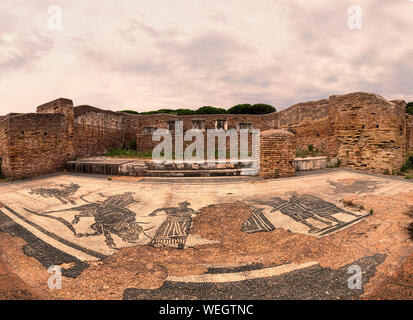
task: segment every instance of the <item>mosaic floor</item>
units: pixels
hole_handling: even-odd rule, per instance
[[[112,180],[72,175],[64,175],[29,181],[0,185],[0,198],[1,258],[16,269],[16,274],[46,297],[89,298],[158,299],[177,297],[184,299],[200,299],[217,297],[224,299],[255,297],[265,299],[304,298],[359,298],[365,291],[349,291],[342,283],[348,276],[346,268],[353,263],[363,264],[366,282],[375,276],[377,268],[388,260],[396,264],[413,249],[410,241],[403,239],[402,231],[388,239],[379,234],[382,224],[394,228],[385,200],[397,201],[395,222],[400,224],[413,201],[413,183],[341,170],[335,170],[330,172],[287,179],[213,182],[193,180],[186,183],[170,183]],[[54,264],[62,267],[66,287],[59,292],[50,292],[42,283],[47,276],[47,268]],[[93,286],[83,291],[77,288],[85,281],[102,284],[103,289],[98,292]],[[316,279],[317,285],[300,291],[299,284],[309,277]],[[123,280],[116,279],[129,271],[139,275],[137,279]],[[382,242],[374,247],[373,238]],[[331,288],[331,294],[319,293]],[[391,250],[400,245],[398,254]],[[37,275],[31,268],[45,274]],[[293,278],[298,280],[288,287]],[[123,263],[129,260],[127,268]]]

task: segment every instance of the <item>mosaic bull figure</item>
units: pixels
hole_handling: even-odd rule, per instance
[[[145,232],[151,229],[145,229],[139,224],[146,224],[142,222],[136,222],[136,214],[132,211],[126,208],[127,206],[138,202],[132,197],[133,193],[128,192],[121,195],[110,196],[105,200],[101,202],[91,203],[68,209],[47,212],[40,214],[27,209],[25,210],[34,214],[54,219],[62,223],[72,231],[77,238],[103,235],[107,246],[114,249],[116,245],[112,236],[115,235],[119,237],[124,241],[131,243],[137,242],[142,234],[149,238]],[[73,226],[77,224],[83,217],[94,217],[94,223],[89,227],[95,232],[89,233],[77,233]],[[75,215],[72,224],[61,218],[52,216],[48,214],[69,211],[77,211],[81,213]],[[88,201],[82,198],[86,203]]]
[[[57,199],[63,203],[63,204],[67,204],[69,202],[73,204],[77,203],[69,197],[73,196],[79,189],[81,187],[77,184],[71,183],[70,185],[66,185],[62,184],[59,186],[62,188],[38,188],[30,189],[29,193],[32,194],[39,195],[45,198],[49,198],[53,197]]]

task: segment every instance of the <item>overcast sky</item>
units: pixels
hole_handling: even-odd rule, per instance
[[[25,0],[0,0],[0,115],[12,112],[33,112],[36,106],[59,97],[71,98],[76,105],[85,104],[113,110],[130,109],[145,111],[161,107],[178,108],[182,107],[193,108],[208,105],[227,108],[240,103],[269,103],[281,109],[296,103],[357,91],[375,92],[389,99],[404,99],[413,102],[413,2],[408,0],[311,0],[104,0]],[[358,5],[363,9],[362,30],[349,30],[348,25],[348,8],[352,5]],[[48,29],[48,7],[56,4],[62,8],[62,30]]]

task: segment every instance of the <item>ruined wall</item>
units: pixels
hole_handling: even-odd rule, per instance
[[[74,142],[75,152],[77,157],[101,155],[113,149],[120,149],[124,147],[126,143],[125,136],[125,127],[122,115],[114,112],[101,110],[90,106],[80,106],[75,108],[75,117],[74,121],[75,131],[75,137]]]
[[[292,126],[296,126],[304,121],[308,121],[307,122],[328,117],[328,112],[329,102],[327,99],[323,99],[323,100],[300,103],[278,112],[277,116],[276,127],[279,128],[287,128]]]
[[[9,141],[8,130],[7,131],[8,126],[6,121],[2,121],[7,117],[3,117],[3,119],[0,119],[0,177],[4,176],[6,175],[6,171],[9,167],[8,146]]]
[[[70,140],[67,135],[67,118],[62,114],[24,114],[5,119],[0,124],[0,136],[2,157],[2,174],[6,177],[15,179],[32,177],[61,170],[68,159],[68,151],[70,148]]]
[[[406,124],[406,151],[409,152],[413,152],[413,116],[411,115],[407,115]]]
[[[137,137],[137,144],[138,150],[143,151],[152,150],[159,142],[152,142],[152,135],[144,133],[145,128],[151,128],[149,127],[166,129],[170,128],[168,122],[179,121],[183,121],[183,130],[186,131],[193,128],[193,121],[204,121],[204,133],[208,130],[214,130],[216,126],[216,120],[224,120],[226,123],[226,129],[239,129],[239,124],[251,124],[251,129],[258,129],[262,131],[270,129],[273,129],[276,124],[277,113],[271,113],[273,114],[261,115],[218,115],[214,114],[208,115],[191,115],[179,116],[164,114],[139,116],[139,123]],[[185,142],[184,146],[191,144],[191,142]],[[204,140],[206,144],[206,136]],[[251,136],[249,139],[251,143]]]
[[[308,150],[309,145],[312,145],[313,147],[321,152],[321,154],[331,157],[337,156],[338,148],[338,143],[337,139],[335,139],[329,117],[324,117],[324,118],[313,120],[307,118],[297,125],[290,126],[289,130],[296,135],[297,141],[297,148]]]
[[[307,150],[309,145],[311,145],[326,155],[333,157],[337,152],[338,147],[337,142],[332,136],[333,134],[330,123],[329,114],[329,100],[326,99],[322,100],[303,103],[299,103],[279,112],[276,123],[278,128],[288,128],[288,130],[296,135],[297,141],[297,148],[303,149]]]
[[[305,103],[300,103],[278,113],[263,115],[193,115],[179,116],[166,114],[136,115],[102,110],[88,106],[73,107],[72,101],[67,99],[59,99],[37,107],[37,114],[11,114],[0,117],[0,154],[2,173],[10,177],[27,177],[62,169],[62,162],[78,157],[101,155],[111,150],[131,146],[132,142],[137,142],[137,149],[143,151],[152,150],[159,142],[152,142],[151,128],[173,129],[170,124],[180,119],[184,124],[184,131],[194,128],[195,122],[202,122],[204,133],[209,129],[216,129],[216,121],[225,123],[225,129],[240,129],[241,124],[264,131],[282,128],[288,129],[289,133],[266,134],[262,137],[264,157],[263,176],[272,176],[276,169],[280,176],[291,175],[292,165],[281,155],[284,151],[288,160],[296,146],[306,150],[310,144],[331,157],[338,156],[344,166],[380,172],[398,170],[402,164],[404,156],[408,151],[413,152],[413,117],[405,114],[405,102],[400,100],[389,101],[377,95],[365,93],[354,93],[346,95],[329,97],[329,99]],[[291,142],[291,132],[295,134],[294,143]],[[278,164],[284,161],[286,165],[284,169]],[[191,142],[184,142],[184,149]],[[272,150],[276,145],[279,150]]]
[[[69,99],[60,98],[53,101],[44,104],[37,107],[37,114],[62,114],[65,116],[66,120],[64,131],[65,131],[65,137],[67,140],[67,149],[65,150],[66,158],[72,160],[75,158],[74,141],[74,134],[75,130],[74,125],[74,114],[73,101]]]
[[[276,112],[271,114],[261,115],[240,115],[222,114],[188,115],[180,116],[165,114],[146,115],[138,116],[140,129],[147,127],[168,128],[168,121],[183,121],[184,129],[186,131],[192,128],[193,120],[198,120],[205,121],[205,129],[215,129],[215,120],[225,120],[227,123],[227,129],[236,128],[239,123],[251,123],[255,129],[259,129],[262,131],[275,128],[277,116]]]
[[[338,157],[344,166],[360,169],[371,170],[377,172],[381,172],[397,170],[402,166],[404,156],[406,149],[406,121],[405,108],[400,104],[396,104],[386,100],[378,95],[365,93],[354,93],[346,95],[330,97],[330,102],[329,115],[335,135],[339,142]]]
[[[277,130],[270,130],[261,132],[260,143],[260,167],[259,176],[265,178],[273,178],[294,176],[295,173],[294,162],[296,146],[296,140],[295,135],[283,129],[279,129]]]
[[[155,147],[163,141],[157,142],[152,141],[152,134],[137,134],[137,150],[147,152],[152,152]],[[205,131],[203,134],[203,142],[205,158],[206,160],[206,155],[208,148],[208,139]],[[251,132],[248,135],[248,151],[250,156],[252,153],[252,141],[253,141]],[[197,140],[194,136],[191,141],[183,141],[183,153],[187,148],[187,147]],[[176,135],[171,133],[172,143],[172,152],[175,152],[176,140]],[[229,159],[230,149],[230,139],[228,136],[226,139],[226,144],[227,156]],[[219,138],[215,137],[215,149],[217,153],[218,147],[218,139]],[[239,131],[237,135],[238,139],[239,144],[240,142],[240,136]]]

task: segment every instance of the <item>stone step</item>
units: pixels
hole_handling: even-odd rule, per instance
[[[214,165],[210,163],[206,165],[186,164],[164,164],[148,163],[147,161],[121,160],[101,161],[95,160],[82,159],[75,161],[70,161],[66,163],[66,169],[70,172],[89,174],[111,175],[134,176],[159,177],[206,177],[229,176],[252,175],[252,169],[248,166],[239,166],[227,163],[218,163]]]
[[[240,176],[242,171],[239,169],[213,169],[211,170],[147,170],[144,176],[155,177],[206,177],[227,176]]]

